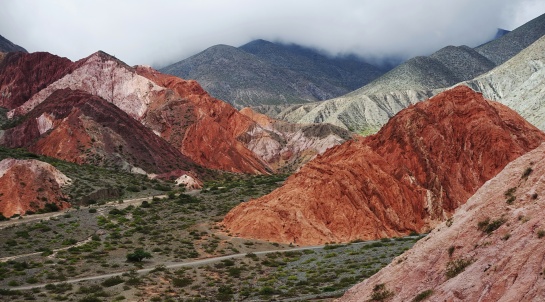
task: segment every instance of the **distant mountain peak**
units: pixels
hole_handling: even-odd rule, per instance
[[[316,50],[293,44],[275,43],[261,39],[257,39],[237,48],[222,44],[213,46],[191,57],[161,69],[159,71],[187,79],[195,79],[213,96],[231,103],[240,108],[247,106],[253,106],[263,104],[277,104],[304,103],[323,100],[347,93],[373,80],[384,73],[382,69],[367,63],[355,57],[331,58],[322,54]]]
[[[28,53],[27,50],[20,46],[13,43],[4,37],[0,35],[0,52],[14,52],[18,51]]]
[[[131,67],[127,64],[116,57],[105,52],[101,50],[98,50],[98,51],[90,55],[89,56],[78,61],[78,63],[82,63],[81,64],[89,62],[98,61],[104,62],[111,61],[116,63],[120,66],[127,67],[125,68],[131,69]]]

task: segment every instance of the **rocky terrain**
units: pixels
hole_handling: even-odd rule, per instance
[[[415,57],[400,65],[371,83],[344,96],[311,105],[295,105],[283,110],[274,116],[280,119],[303,123],[320,123],[325,122],[364,134],[376,132],[390,118],[403,109],[420,101],[428,98],[447,87],[464,80],[472,78],[495,67],[495,64],[467,46],[454,47],[448,46],[427,57]]]
[[[498,103],[488,101],[464,85],[440,94],[429,100],[407,108],[394,117],[375,135],[362,139],[345,143],[329,150],[306,165],[297,173],[291,176],[282,187],[263,197],[240,205],[231,211],[224,219],[223,224],[232,235],[305,245],[396,236],[413,232],[425,232],[452,215],[455,209],[462,204],[485,182],[496,175],[509,162],[537,146],[545,140],[545,134],[524,120],[512,110]]]
[[[212,97],[195,81],[189,81],[165,74],[144,66],[132,67],[101,51],[75,62],[46,53],[25,54],[21,53],[10,53],[0,64],[0,85],[3,108],[11,109],[7,115],[11,119],[4,124],[5,133],[0,135],[3,146],[14,148],[23,147],[37,153],[79,163],[89,163],[136,172],[151,174],[164,174],[174,178],[185,174],[194,176],[201,167],[238,173],[270,173],[274,171],[290,171],[332,146],[338,144],[351,137],[347,131],[329,126],[313,126],[301,127],[279,122],[273,127],[263,126],[238,111],[229,104]],[[103,122],[107,115],[112,121],[121,119],[126,122],[118,126]],[[66,111],[73,106],[87,111]],[[74,141],[67,137],[78,137]]]
[[[0,214],[4,217],[10,217],[16,214],[23,215],[27,213],[36,212],[47,207],[49,211],[63,209],[69,207],[69,203],[65,201],[66,197],[61,190],[62,187],[70,184],[71,180],[50,164],[36,160],[27,160],[5,159],[0,162],[0,186],[1,190],[0,199]]]
[[[218,45],[211,47],[196,55],[161,69],[161,72],[184,78],[197,80],[212,96],[227,101],[237,107],[253,106],[261,104],[284,104],[303,103],[332,98],[349,92],[365,84],[385,73],[382,69],[366,63],[356,57],[332,58],[328,57],[314,50],[294,45],[286,45],[260,40],[255,40],[238,48],[225,45]]]
[[[475,50],[493,62],[497,65],[501,65],[505,62],[524,49],[529,46],[545,34],[545,14],[544,14],[509,32],[497,39],[475,48]]]
[[[153,104],[143,121],[147,125],[180,150],[205,167],[233,172],[256,173],[267,173],[271,171],[270,167],[242,144],[237,138],[246,132],[254,123],[250,119],[241,114],[229,104],[213,98],[206,93],[196,81],[186,81],[176,77],[162,74],[150,68],[138,67],[137,72],[153,81],[162,87],[167,88],[175,93],[174,99],[167,94],[165,100]]]
[[[457,211],[453,217],[433,230],[428,236],[375,275],[349,290],[339,301],[365,301],[381,296],[389,301],[540,301],[545,299],[545,281],[543,277],[545,251],[542,247],[545,234],[545,225],[540,214],[545,211],[543,178],[545,174],[545,144],[506,165],[504,170],[485,184]]]
[[[73,62],[66,58],[62,58],[45,52],[40,52],[29,54],[19,52],[17,53],[8,53],[0,63],[0,106],[11,110],[20,106],[36,93],[45,88],[50,84],[70,73],[73,67]]]
[[[545,130],[545,101],[543,97],[545,90],[545,37],[542,37],[512,58],[496,68],[470,81],[463,83],[473,89],[482,92],[485,97],[502,103],[517,111],[520,115],[540,129]]]
[[[290,172],[297,169],[316,156],[326,151],[327,149],[340,144],[352,138],[353,135],[345,129],[328,124],[310,124],[306,125],[289,123],[272,119],[265,115],[256,112],[249,108],[244,108],[240,112],[255,121],[260,127],[255,127],[239,139],[246,145],[248,149],[265,161],[276,171]]]
[[[314,123],[327,122],[354,131],[364,134],[375,133],[390,118],[400,110],[418,102],[426,99],[460,82],[469,80],[492,69],[496,66],[503,63],[534,42],[544,35],[545,21],[545,14],[510,32],[499,38],[473,49],[466,46],[448,46],[427,57],[415,57],[400,65],[369,84],[361,88],[343,96],[322,102],[302,105],[282,106],[263,106],[255,108],[258,112],[267,114],[273,117],[291,122]],[[497,99],[486,95],[492,99]]]
[[[194,82],[186,82],[180,79],[177,80],[190,88],[175,90],[158,85],[151,80],[138,74],[136,70],[104,52],[98,52],[71,65],[68,72],[55,81],[46,81],[47,86],[31,96],[21,105],[12,109],[7,115],[16,120],[23,117],[58,90],[65,89],[80,90],[101,98],[113,104],[122,111],[163,137],[185,155],[205,167],[236,172],[265,173],[269,168],[247,149],[236,141],[237,132],[243,131],[251,122],[233,108],[222,102],[211,98]],[[206,136],[198,135],[199,123],[208,125],[209,129],[218,128],[216,132],[227,137],[216,137],[217,142],[227,139],[225,143],[212,146]],[[152,123],[153,116],[168,116],[160,111],[168,111],[179,118],[173,131],[172,125],[166,124]],[[6,86],[5,91],[27,85],[30,81],[21,77],[21,81],[10,81]],[[54,60],[47,66],[62,65],[70,65],[63,60]],[[227,108],[222,114],[225,119],[216,116],[218,108]],[[236,127],[220,124],[234,119]],[[2,76],[7,79],[11,79],[10,68]],[[218,156],[227,156],[227,162],[218,160]],[[252,162],[250,166],[244,163],[248,157]],[[182,143],[185,139],[188,147],[184,147]],[[11,101],[15,94],[8,97]],[[175,135],[166,135],[174,131]],[[205,119],[206,115],[214,118]],[[181,102],[186,106],[178,106]],[[167,122],[163,119],[159,122]]]
[[[86,163],[145,174],[162,174],[177,170],[179,175],[187,173],[194,176],[197,165],[182,153],[114,105],[101,98],[80,90],[60,89],[54,92],[29,112],[21,123],[14,127],[6,130],[0,139],[2,145],[11,148],[23,148],[38,154],[45,155],[80,164]]]
[[[24,48],[20,46],[13,43],[4,37],[0,35],[0,52],[27,52]]]

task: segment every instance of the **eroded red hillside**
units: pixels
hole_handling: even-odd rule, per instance
[[[94,164],[122,169],[139,173],[151,173],[160,174],[175,171],[186,173],[195,170],[196,164],[150,130],[117,107],[101,98],[80,90],[62,89],[57,90],[26,115],[24,121],[19,125],[6,131],[2,138],[2,145],[13,148],[23,147],[35,153],[54,157],[72,162]]]
[[[486,181],[498,173],[506,164],[545,141],[545,134],[521,118],[518,114],[504,106],[486,100],[479,94],[463,86],[444,92],[429,100],[407,108],[394,117],[375,135],[356,141],[351,141],[329,150],[303,167],[299,172],[291,176],[282,187],[263,197],[240,205],[227,214],[223,223],[232,234],[248,237],[303,245],[397,236],[413,231],[420,232],[428,230],[452,214],[455,208],[462,204]]]
[[[0,62],[0,107],[4,107],[9,109],[13,109],[21,105],[28,100],[31,96],[72,71],[74,63],[68,59],[60,57],[44,52],[38,52],[29,54],[21,52],[9,52]]]
[[[235,172],[254,173],[267,173],[270,168],[235,138],[247,130],[252,121],[244,117],[228,104],[212,98],[194,81],[185,81],[175,77],[163,75],[149,68],[142,68],[138,71],[106,53],[100,51],[70,65],[70,72],[35,72],[34,68],[27,77],[13,77],[11,69],[3,70],[3,76],[11,81],[10,87],[40,86],[44,89],[27,89],[28,93],[21,95],[20,100],[11,104],[8,116],[19,118],[24,116],[57,91],[64,89],[81,90],[110,102],[157,134],[164,138],[184,154],[204,167]],[[32,65],[53,64],[44,58]],[[2,63],[6,65],[9,61],[7,57]]]
[[[0,162],[0,213],[5,217],[10,217],[16,214],[24,215],[27,211],[36,212],[45,207],[48,203],[54,205],[59,209],[63,209],[69,207],[68,203],[64,201],[64,196],[61,191],[61,187],[70,183],[70,179],[55,168],[49,164],[36,160],[27,160],[5,159]]]
[[[206,167],[234,172],[257,173],[267,173],[271,171],[270,167],[247,148],[238,138],[255,124],[252,120],[241,114],[229,104],[213,98],[206,93],[197,82],[184,80],[173,76],[162,74],[148,67],[137,67],[137,73],[151,80],[158,85],[174,91],[178,96],[167,95],[159,102],[151,104],[148,112],[142,121],[153,128],[161,128],[160,135],[198,163]]]

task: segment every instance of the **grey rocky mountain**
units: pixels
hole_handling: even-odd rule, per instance
[[[412,104],[428,98],[458,83],[470,80],[495,68],[498,62],[504,62],[520,51],[524,45],[528,46],[545,34],[545,14],[497,39],[473,49],[466,46],[448,46],[427,57],[416,57],[405,62],[369,84],[348,94],[329,100],[302,105],[282,106],[261,106],[253,109],[259,112],[267,114],[276,118],[299,123],[319,123],[326,122],[365,134],[372,133],[376,131],[398,112]],[[526,109],[513,107],[517,95],[512,93],[507,98],[507,89],[503,94],[495,92],[502,97],[494,96],[491,90],[495,87],[495,83],[487,83],[489,89],[480,88],[490,99],[502,101],[521,113]],[[502,78],[505,83],[498,86],[514,85],[519,77],[519,71],[508,72],[509,67],[503,67],[503,72],[510,75]],[[542,63],[530,60],[523,68],[528,72],[539,69]],[[538,86],[525,96],[533,100]],[[532,120],[531,113],[522,114]],[[522,85],[520,89],[527,89],[527,85]],[[510,80],[513,84],[507,84]],[[523,95],[522,91],[518,94]]]
[[[485,44],[475,48],[475,50],[496,64],[499,65],[503,63],[527,47],[545,34],[545,14],[544,14],[530,21],[510,32],[502,36],[498,39],[493,40]]]
[[[545,131],[545,35],[512,58],[496,68],[469,81],[462,83],[477,91],[482,92],[485,98],[498,101],[516,111],[528,121],[540,129]]]
[[[25,52],[26,54],[27,50],[22,47],[13,43],[4,37],[0,35],[0,52],[13,52],[18,51]]]
[[[261,40],[256,40],[238,48],[225,45],[218,45],[211,47],[196,55],[161,69],[162,72],[188,79],[197,80],[212,96],[229,102],[239,108],[264,104],[285,104],[304,103],[328,99],[345,94],[366,84],[384,74],[385,70],[366,63],[355,57],[331,58],[314,50],[295,45],[284,45]]]
[[[495,67],[495,64],[468,46],[448,46],[431,55],[415,57],[398,66],[373,82],[363,87],[343,96],[322,102],[305,105],[294,105],[283,109],[267,107],[255,108],[260,112],[272,115],[277,118],[300,123],[330,123],[347,129],[365,134],[372,133],[380,128],[390,118],[398,112],[412,104],[430,97],[443,88],[474,77]]]

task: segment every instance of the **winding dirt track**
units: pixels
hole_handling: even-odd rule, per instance
[[[135,271],[140,274],[147,273],[153,270],[158,266],[164,265],[165,268],[170,269],[184,267],[200,266],[225,260],[245,257],[248,253],[240,253],[236,254],[215,257],[183,262],[170,262],[157,263],[156,266],[137,270]],[[42,288],[49,284],[72,283],[110,278],[111,277],[120,276],[134,270],[130,269],[112,273],[76,278],[68,279],[64,281],[30,285],[16,287],[2,288],[12,290],[28,290],[36,288]],[[37,220],[49,219],[53,217],[59,216],[71,211],[69,208],[69,211],[40,214],[34,215],[20,219],[0,222],[0,230],[10,226]],[[285,249],[279,249],[251,252],[256,255],[263,255],[277,252],[281,252],[322,249],[326,245],[319,245],[313,246],[297,247]],[[100,207],[111,206],[118,208],[123,208],[132,205],[139,204],[145,200],[152,200],[153,197],[138,198],[123,200],[123,204],[115,201],[110,202]],[[28,256],[30,256],[41,253],[34,253],[1,258],[0,261],[2,262]],[[55,250],[54,252],[87,243],[90,238],[70,246]],[[358,245],[380,241],[368,241],[351,244]],[[154,196],[160,198],[167,197],[165,195]],[[194,194],[196,192],[190,192]]]
[[[77,278],[68,279],[64,281],[39,284],[15,287],[10,287],[9,290],[27,290],[37,288],[42,288],[49,284],[72,283],[76,283],[84,281],[96,280],[119,276],[125,273],[128,273],[132,270],[125,270],[117,272],[99,275]],[[161,263],[156,265],[164,265],[168,269],[178,268],[183,267],[200,266],[228,259],[232,259],[245,257],[248,253],[238,253],[240,254],[235,254],[210,258],[196,260],[185,262]],[[280,252],[321,249],[326,245],[321,245],[319,246],[315,246],[299,247],[287,249],[279,249],[255,252],[251,252],[256,255],[263,255],[271,253]],[[155,269],[157,266],[136,270],[136,272],[140,274],[147,273]]]

